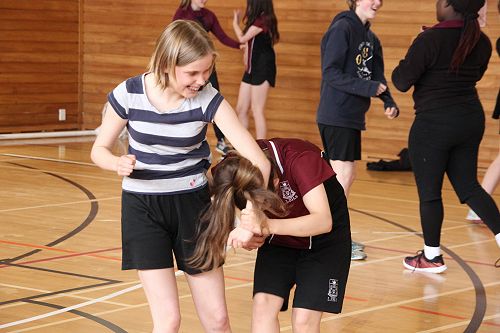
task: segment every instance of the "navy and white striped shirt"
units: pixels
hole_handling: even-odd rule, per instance
[[[124,177],[122,187],[125,191],[144,194],[170,194],[194,191],[207,184],[206,171],[210,167],[211,157],[210,149],[206,139],[207,123],[212,122],[218,108],[223,99],[219,92],[209,84],[202,89],[194,98],[185,99],[179,108],[162,112],[156,109],[149,101],[145,92],[144,78],[146,73],[126,80],[116,87],[108,96],[108,101],[120,117],[128,120],[129,144],[128,153],[136,156],[137,161],[133,171],[128,177]]]

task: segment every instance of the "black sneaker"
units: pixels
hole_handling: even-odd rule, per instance
[[[424,254],[423,250],[418,251],[416,256],[409,256],[404,259],[403,262],[404,267],[410,270],[422,272],[437,273],[441,273],[445,271],[447,267],[444,262],[442,255],[437,256],[431,260],[427,259]]]

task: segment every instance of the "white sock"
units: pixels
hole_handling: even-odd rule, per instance
[[[431,260],[440,255],[441,254],[440,247],[432,247],[425,245],[424,246],[424,254],[427,259]]]
[[[500,247],[500,233],[496,235],[495,238],[498,246]]]

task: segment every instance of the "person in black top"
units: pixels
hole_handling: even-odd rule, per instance
[[[447,269],[440,252],[440,234],[444,216],[441,192],[444,175],[447,174],[461,202],[466,203],[479,215],[495,235],[497,243],[500,247],[500,213],[494,200],[480,185],[477,179],[477,165],[478,151],[485,127],[485,115],[476,90],[476,84],[482,77],[487,68],[492,51],[491,43],[486,35],[480,30],[478,22],[478,12],[484,4],[485,0],[438,0],[436,6],[438,24],[424,31],[414,40],[405,57],[393,71],[392,80],[397,89],[405,92],[414,87],[413,97],[416,116],[409,134],[409,150],[411,163],[414,173],[420,201],[420,214],[425,244],[424,249],[415,256],[405,258],[403,264],[408,269],[436,273],[441,273]]]

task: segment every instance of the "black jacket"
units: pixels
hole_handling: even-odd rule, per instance
[[[321,44],[321,56],[322,76],[320,100],[317,112],[317,122],[322,124],[365,130],[365,114],[370,106],[370,97],[375,96],[380,83],[387,84],[384,74],[382,47],[378,38],[370,29],[370,23],[364,25],[354,11],[344,11],[337,15],[324,35]],[[388,89],[387,91],[379,96],[384,102],[384,107],[397,107]]]

